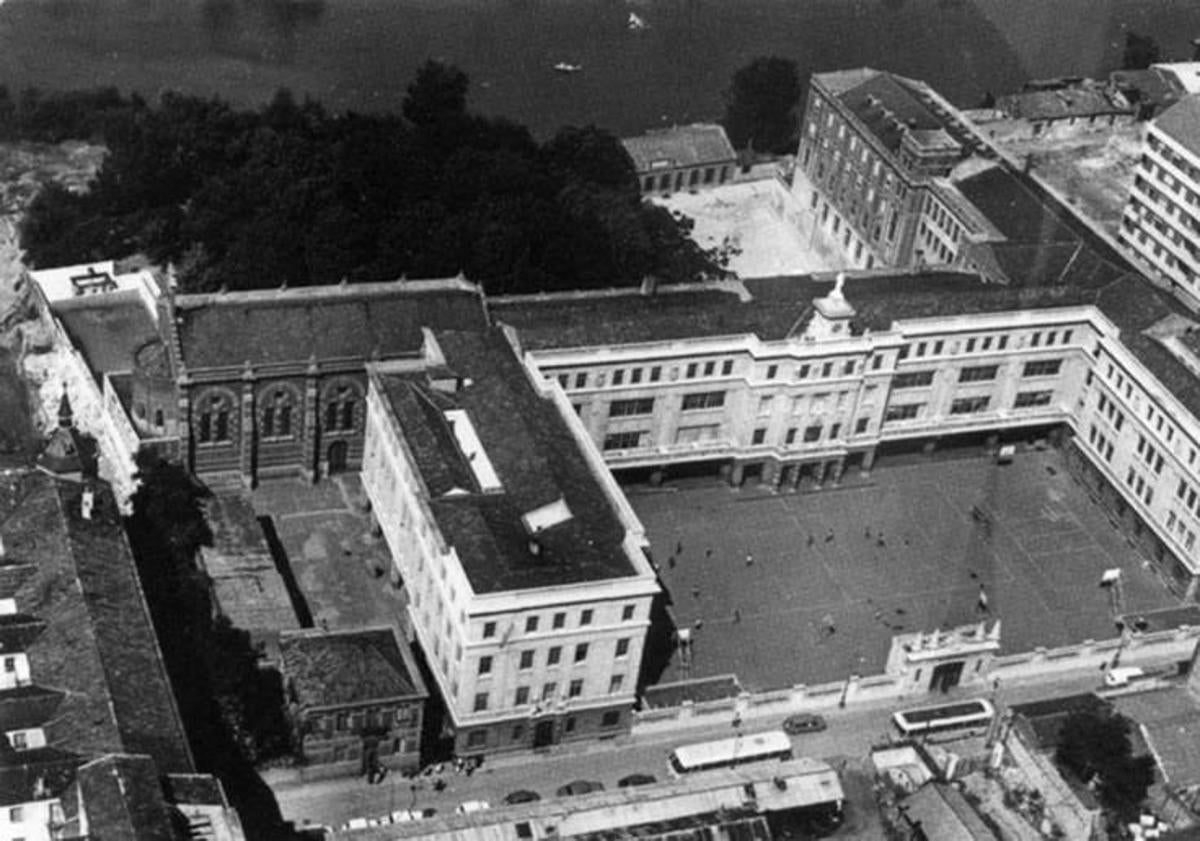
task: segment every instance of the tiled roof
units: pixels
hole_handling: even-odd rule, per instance
[[[127,291],[68,299],[54,305],[54,311],[62,323],[74,345],[84,356],[89,368],[99,382],[104,373],[133,370],[134,350],[157,337],[156,322],[138,292]]]
[[[479,291],[452,280],[441,282],[362,284],[297,290],[180,296],[176,300],[176,317],[184,364],[193,371],[209,367],[240,366],[249,361],[257,365],[284,362],[304,362],[313,357],[320,359],[388,357],[414,354],[420,350],[423,326],[433,329],[482,329],[487,319]]]
[[[0,527],[8,561],[32,564],[37,572],[22,577],[12,594],[19,610],[42,619],[46,626],[26,650],[34,683],[62,693],[62,702],[46,729],[49,743],[86,756],[134,750],[152,755],[165,770],[192,770],[191,761],[114,500],[106,485],[90,484],[95,496],[92,520],[84,520],[79,511],[84,485],[56,480],[38,471],[0,473]]]
[[[75,755],[53,748],[42,748],[22,752],[0,754],[0,807],[4,807],[59,797],[75,778],[76,769],[82,760]]]
[[[0,691],[0,722],[6,730],[24,729],[43,726],[54,715],[63,698],[63,692],[35,685],[26,685]]]
[[[1200,94],[1194,94],[1182,98],[1154,121],[1153,125],[1160,131],[1180,144],[1194,155],[1200,156]]]
[[[337,707],[367,702],[424,696],[425,691],[411,659],[402,649],[395,631],[389,627],[362,630],[326,632],[312,631],[288,632],[281,635],[281,667],[284,678],[297,703],[303,708]]]
[[[24,651],[42,632],[46,626],[45,620],[28,614],[16,613],[17,614],[0,615],[0,653],[10,653]]]
[[[736,154],[722,127],[715,124],[694,124],[653,130],[641,135],[622,139],[621,142],[638,172],[649,172],[659,168],[691,167],[733,162],[736,158]]]
[[[899,149],[902,138],[907,130],[931,131],[948,128],[946,124],[908,85],[890,73],[874,71],[860,82],[837,93],[838,98],[879,141],[885,148],[894,153]]]
[[[636,574],[624,550],[624,528],[556,404],[536,392],[522,365],[498,329],[483,333],[437,333],[447,366],[466,382],[455,394],[434,393],[428,384],[411,376],[384,374],[379,377],[423,477],[431,476],[431,509],[446,542],[454,548],[476,593],[528,589],[621,577]],[[434,400],[466,413],[503,488],[500,492],[480,493],[460,448],[446,432],[449,422],[440,412],[427,410]],[[538,552],[535,556],[521,516],[559,500],[565,501],[571,518],[537,533]],[[464,493],[444,494],[447,489],[465,484]]]
[[[170,810],[165,802],[154,761],[145,756],[108,756],[83,765],[78,769],[76,778],[83,809],[87,817],[88,837],[98,839],[123,839],[129,841],[176,841]]]
[[[1018,243],[1039,243],[1076,242],[1078,238],[1068,223],[1064,221],[1065,211],[1048,205],[1024,185],[1016,174],[1002,166],[995,166],[956,182],[960,191],[1008,240]]]

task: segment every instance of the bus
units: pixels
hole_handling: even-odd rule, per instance
[[[763,733],[751,734],[713,741],[680,746],[671,752],[669,759],[670,771],[673,777],[698,771],[733,767],[746,763],[770,760],[791,760],[793,756],[790,738],[783,731],[769,731]]]
[[[910,736],[956,730],[984,728],[990,725],[995,712],[991,703],[986,700],[978,699],[937,706],[932,706],[897,712],[892,715],[894,724],[903,735]]]

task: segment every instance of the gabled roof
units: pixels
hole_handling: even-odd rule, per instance
[[[1154,121],[1153,126],[1180,144],[1194,155],[1200,156],[1200,93],[1182,98]]]
[[[205,368],[293,362],[306,363],[311,357],[319,360],[384,358],[416,354],[422,345],[422,329],[482,329],[487,321],[480,290],[460,280],[452,280],[360,284],[205,295],[179,295],[175,300],[177,330],[184,364],[192,371]]]
[[[24,651],[42,632],[46,626],[45,620],[28,614],[17,613],[15,614],[0,615],[0,654],[9,654]]]
[[[860,82],[837,91],[838,98],[879,141],[885,148],[894,153],[898,150],[904,134],[909,130],[934,131],[947,128],[946,122],[931,109],[912,87],[893,74],[879,71],[864,71]]]
[[[3,725],[3,729],[14,730],[33,728],[43,726],[54,714],[63,700],[63,692],[35,685],[26,685],[0,691],[0,721]]]
[[[0,808],[42,800],[59,798],[74,779],[76,769],[82,760],[73,754],[53,748],[41,748],[32,750],[0,755]]]
[[[427,694],[410,655],[403,648],[395,631],[389,627],[352,631],[300,631],[283,633],[280,640],[281,670],[288,689],[302,709],[339,707],[375,701],[422,698]]]
[[[105,756],[78,768],[76,779],[84,812],[87,818],[88,837],[98,839],[121,839],[125,841],[176,841],[170,810],[164,799],[155,764],[148,756]]]
[[[656,170],[730,163],[736,159],[736,154],[723,128],[716,124],[694,124],[651,130],[642,135],[621,139],[621,143],[632,160],[637,173],[652,172]]]

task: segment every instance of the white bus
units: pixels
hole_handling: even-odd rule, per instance
[[[952,730],[986,728],[991,722],[994,716],[994,707],[986,700],[978,699],[943,705],[920,708],[893,713],[893,720],[898,730],[906,736],[918,735]]]
[[[698,771],[722,768],[730,768],[746,763],[768,760],[789,760],[793,758],[792,745],[789,737],[781,731],[770,731],[762,733],[751,734],[713,741],[680,746],[670,753],[669,762],[671,774],[677,776]]]

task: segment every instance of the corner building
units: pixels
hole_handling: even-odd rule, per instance
[[[645,555],[646,542],[641,527],[561,393],[518,358],[501,329],[477,333],[426,331],[422,362],[384,361],[369,366],[363,482],[409,599],[407,618],[445,703],[458,756],[621,734],[629,730],[652,599],[660,591]]]

